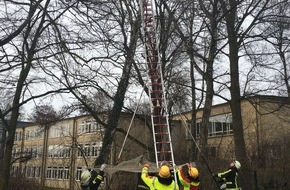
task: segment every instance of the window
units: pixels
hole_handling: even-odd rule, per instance
[[[85,144],[84,149],[84,156],[90,156],[90,144]]]
[[[60,125],[55,125],[50,127],[49,132],[49,137],[61,137],[68,136],[70,135],[72,130],[72,126],[71,125],[67,125],[59,124]]]
[[[215,134],[218,135],[222,135],[223,133],[223,125],[225,125],[225,123],[219,122],[215,122]]]
[[[224,115],[211,116],[209,120],[208,131],[208,136],[215,136],[228,135],[233,133],[232,117],[231,114],[222,114]],[[198,119],[196,122],[196,136],[199,137],[200,133],[202,119]]]
[[[82,157],[83,156],[82,154],[85,154],[83,155],[85,156],[90,157],[94,157],[98,156],[102,145],[102,142],[95,142],[95,143],[79,144],[78,149],[78,157]]]
[[[51,167],[47,167],[46,173],[46,177],[47,179],[51,179],[52,177],[52,173],[51,175],[52,171],[52,168]]]
[[[38,178],[40,177],[40,173],[41,169],[40,167],[36,167],[35,170],[35,177]]]
[[[185,130],[186,130],[186,140],[191,140],[191,133],[188,131],[191,130],[191,123],[189,122],[187,122],[187,126]]]
[[[21,141],[22,139],[22,131],[16,131],[15,136],[15,141]]]
[[[76,174],[76,180],[80,180],[81,172],[82,172],[82,168],[81,167],[77,167]]]
[[[64,174],[63,179],[69,179],[69,167],[65,167],[64,170]]]
[[[104,131],[104,127],[98,123],[94,121],[88,120],[86,121],[85,121],[79,124],[78,131],[79,134],[87,133],[100,132]]]
[[[46,174],[47,179],[61,179],[61,180],[65,179],[69,179],[69,167],[61,167],[63,166],[58,167],[54,166],[56,167],[47,167]]]
[[[93,143],[92,146],[92,151],[91,156],[93,156],[97,157],[98,156],[102,145],[101,146],[101,142],[97,143]]]
[[[64,148],[64,157],[70,157],[71,153],[71,148],[67,146]]]

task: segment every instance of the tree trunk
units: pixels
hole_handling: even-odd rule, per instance
[[[244,138],[243,127],[242,115],[241,110],[241,100],[239,78],[239,53],[238,55],[239,48],[237,31],[235,29],[236,13],[236,9],[237,1],[230,1],[230,10],[226,15],[226,21],[228,36],[229,49],[230,71],[231,84],[230,88],[231,98],[230,104],[232,113],[233,125],[233,133],[234,137],[235,151],[236,159],[240,161],[242,165],[242,169],[241,182],[242,180],[241,186],[245,189],[253,189],[252,183],[253,175],[251,175],[250,162],[247,157],[246,147]]]
[[[105,163],[108,159],[108,157],[110,153],[111,147],[118,123],[123,106],[124,102],[125,93],[126,93],[129,82],[130,74],[132,66],[135,53],[137,40],[138,36],[138,32],[140,27],[140,22],[137,20],[132,27],[130,42],[129,47],[125,48],[125,49],[127,53],[125,64],[123,70],[121,79],[119,83],[118,87],[114,100],[114,104],[108,118],[108,127],[105,132],[104,138],[100,154],[95,161],[94,165],[96,166]]]

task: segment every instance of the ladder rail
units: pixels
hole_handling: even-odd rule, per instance
[[[160,62],[159,47],[159,39],[157,36],[156,27],[155,29],[156,23],[154,13],[153,0],[140,0],[141,12],[146,52],[147,69],[150,82],[148,86],[149,92],[151,115],[151,121],[153,136],[155,154],[156,164],[157,169],[162,161],[169,161],[167,160],[159,160],[162,158],[166,158],[170,157],[174,172],[174,179],[177,183],[176,168],[173,150],[170,125],[169,122],[169,116],[167,106],[165,89],[163,77],[162,70]]]
[[[153,8],[152,6],[150,11],[147,5],[152,3],[151,1],[145,0],[141,0],[140,2],[142,18],[143,18],[142,22],[143,26],[143,32],[145,41],[146,55],[145,53],[147,64],[146,63],[147,72],[148,76],[149,74],[149,80],[152,80],[148,83],[153,83],[154,78],[159,78],[158,75],[150,75],[150,71],[151,72],[157,71],[157,65],[159,61],[159,57],[154,56],[154,52],[156,54],[158,50],[155,49],[158,47],[156,36],[155,37],[156,32],[153,24],[154,20]],[[153,111],[154,113],[152,99],[156,98],[157,97],[152,98],[152,85],[147,84],[149,91],[150,104],[151,116],[151,122],[153,138],[154,148],[155,158],[156,168],[158,168],[159,163],[158,156],[158,152],[156,144],[157,140],[156,139],[156,133],[154,125],[155,125]],[[153,37],[155,41],[152,41],[152,39],[149,37]],[[150,26],[150,30],[146,27]],[[157,57],[157,60],[153,60],[151,59],[156,59]]]

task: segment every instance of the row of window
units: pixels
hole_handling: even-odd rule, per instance
[[[87,120],[89,121],[85,121],[79,124],[78,129],[78,134],[89,133],[100,132],[104,131],[104,127],[96,122],[91,120]],[[72,125],[54,125],[49,128],[49,137],[61,137],[68,136],[72,134]],[[40,128],[36,129],[29,129],[25,131],[25,140],[43,139],[44,131],[44,129],[43,128]],[[15,141],[21,141],[22,139],[22,135],[23,135],[22,131],[16,131],[15,136]]]
[[[47,156],[51,158],[66,158],[71,157],[71,149],[70,145],[49,145],[48,150],[48,154]]]
[[[65,180],[69,179],[69,174],[70,172],[69,167],[53,167],[49,166],[51,167],[47,167],[46,172],[46,179],[52,179]],[[11,175],[14,176],[19,173],[21,173],[26,176],[24,177],[33,178],[40,178],[41,172],[41,167],[29,166],[23,166],[21,171],[19,171],[19,166],[12,166],[12,171]],[[76,174],[77,180],[80,180],[81,173],[82,169],[81,167],[77,167]]]
[[[49,128],[49,137],[55,138],[58,137],[72,136],[72,125],[54,125]]]
[[[104,127],[95,121],[91,121],[89,120],[84,122],[80,124],[79,125],[78,130],[78,134],[89,133],[98,132],[102,132],[104,131]]]
[[[37,158],[42,156],[43,152],[43,147],[28,147],[30,148],[25,148],[23,152],[21,152],[21,148],[14,148],[12,151],[12,157],[17,158],[21,156],[26,156],[35,157]]]
[[[80,157],[84,157],[82,156],[89,157],[97,157],[99,154],[101,149],[102,143],[100,142],[95,142],[91,143],[81,144],[78,145],[78,149],[77,156]],[[48,150],[47,156],[50,158],[67,158],[71,157],[71,146],[69,145],[49,145]],[[21,156],[28,156],[36,158],[41,157],[43,154],[43,147],[35,147],[37,146],[33,147],[25,148],[24,153],[23,151],[22,153],[20,148],[14,148],[12,152],[12,157],[17,158]]]
[[[225,114],[223,115],[213,116],[209,118],[208,132],[208,136],[219,136],[233,134],[233,127],[231,114]],[[199,137],[201,130],[201,119],[198,119],[196,122],[196,128],[195,133],[196,137]],[[186,130],[186,137],[187,139],[191,139],[190,131]],[[188,129],[191,129],[191,123],[188,123]]]
[[[99,155],[102,145],[102,143],[100,142],[93,142],[95,143],[80,144],[78,147],[78,151],[77,156],[80,157],[84,157],[82,156],[89,157],[97,157]]]
[[[46,178],[49,179],[69,179],[69,167],[47,167],[46,174]]]
[[[30,166],[23,166],[22,169],[21,173],[25,175],[26,177],[33,178],[38,178],[40,177],[40,173],[41,169],[40,167]],[[19,166],[12,166],[12,175],[15,175],[19,173],[20,172],[19,170]]]

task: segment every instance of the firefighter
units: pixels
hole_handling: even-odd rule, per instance
[[[178,184],[173,180],[170,169],[168,165],[161,165],[161,167],[160,167],[157,175],[153,176],[148,175],[148,171],[149,165],[147,164],[145,164],[142,169],[141,177],[144,182],[150,189],[151,190],[164,190],[168,189],[173,190],[179,190]]]
[[[180,190],[198,190],[199,188],[200,181],[199,178],[199,174],[197,168],[187,163],[186,164],[181,166],[178,168],[177,169],[177,173],[179,185]]]
[[[106,164],[102,164],[100,168],[100,170],[98,174],[95,170],[84,169],[81,174],[81,183],[80,185],[82,190],[97,190],[99,187],[104,178],[105,171],[104,173],[104,171],[107,165]]]
[[[231,162],[229,166],[229,169],[223,172],[217,173],[213,173],[213,176],[216,177],[220,178],[226,185],[226,190],[239,190],[238,181],[238,171],[240,170],[241,166],[241,165],[239,161],[235,160],[236,161]]]

